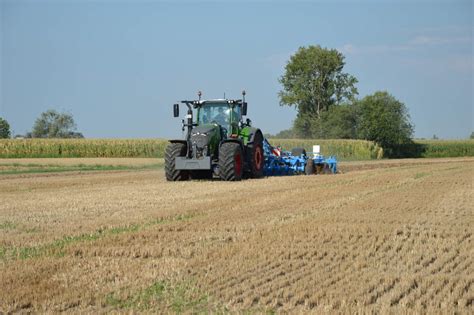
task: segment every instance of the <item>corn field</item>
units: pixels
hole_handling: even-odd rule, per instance
[[[13,140],[0,140],[0,158],[37,158],[60,157],[152,157],[163,158],[165,148],[168,142],[164,139],[19,139]],[[308,152],[312,152],[312,147],[315,143],[321,145],[322,153],[328,155],[335,155],[341,159],[353,159],[360,160],[381,158],[383,155],[383,150],[373,142],[360,140],[323,140],[271,139],[271,144],[275,146],[280,146],[285,150],[290,150],[294,147],[304,147]]]
[[[474,140],[415,140],[415,142],[411,144],[401,146],[400,151],[397,157],[427,157],[431,158],[440,157],[451,157],[474,156]]]
[[[383,149],[375,143],[371,141],[359,140],[351,140],[337,139],[333,140],[301,139],[270,139],[270,141],[273,146],[281,146],[283,149],[290,150],[295,147],[301,147],[305,148],[307,152],[312,152],[313,148],[313,145],[320,145],[321,154],[328,156],[333,155],[340,159],[347,160],[358,160],[379,159],[383,157]]]
[[[44,158],[67,157],[163,157],[163,153],[167,143],[165,139],[18,139],[16,140],[0,140],[0,158]]]
[[[0,139],[0,158],[43,158],[76,157],[147,157],[162,158],[167,144],[167,139]],[[308,152],[312,152],[312,146],[316,144],[321,145],[321,153],[325,155],[334,155],[341,160],[360,160],[379,159],[384,157],[384,150],[374,142],[362,140],[345,140],[289,139],[270,139],[270,143],[274,146],[280,146],[285,150],[290,150],[295,147],[304,147]],[[414,143],[400,148],[400,157],[445,157],[474,156],[474,140],[418,140]]]

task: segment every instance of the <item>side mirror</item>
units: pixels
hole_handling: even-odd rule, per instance
[[[247,115],[247,102],[243,102],[242,107],[242,114],[243,116]]]
[[[174,117],[179,117],[179,104],[174,104],[173,107],[173,111]]]

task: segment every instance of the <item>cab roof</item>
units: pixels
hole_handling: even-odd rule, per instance
[[[242,100],[240,99],[235,99],[237,100],[231,99],[211,99],[209,100],[195,100],[191,101],[185,100],[181,101],[181,103],[193,105],[194,107],[198,107],[207,104],[213,104],[224,103],[231,104],[242,105]]]

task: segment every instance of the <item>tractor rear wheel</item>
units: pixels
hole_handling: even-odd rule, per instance
[[[247,160],[249,164],[250,174],[250,178],[259,178],[263,177],[264,163],[263,139],[262,133],[257,132],[254,137],[253,143],[247,146]]]
[[[243,169],[243,156],[241,147],[238,143],[232,142],[228,142],[222,144],[219,151],[219,175],[222,180],[229,181],[238,181],[242,179]]]
[[[169,181],[178,181],[187,180],[189,177],[189,172],[184,170],[176,170],[175,165],[175,157],[186,156],[186,145],[182,143],[171,143],[166,147],[165,154],[165,167],[166,179]]]

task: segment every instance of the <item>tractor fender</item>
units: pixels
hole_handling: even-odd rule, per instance
[[[176,139],[172,139],[174,140],[169,140],[170,143],[181,143],[185,145],[187,145],[187,141],[186,140]]]
[[[256,134],[260,133],[262,137],[263,140],[263,137],[264,139],[263,134],[260,129],[256,128],[250,128],[249,138],[248,143],[253,143],[254,139]]]

